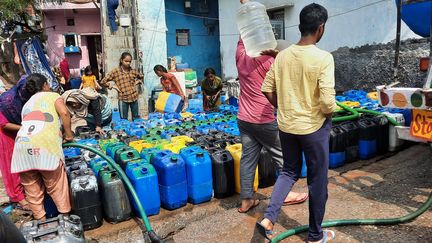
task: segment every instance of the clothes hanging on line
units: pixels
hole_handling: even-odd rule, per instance
[[[51,90],[56,90],[59,88],[59,84],[54,75],[52,71],[48,61],[43,50],[39,37],[34,37],[26,40],[16,40],[16,44],[20,59],[25,70],[27,74],[39,73],[46,77],[50,86]]]

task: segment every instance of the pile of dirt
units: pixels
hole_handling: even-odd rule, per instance
[[[374,90],[377,85],[389,84],[393,82],[393,66],[395,55],[395,42],[390,42],[386,44],[368,45],[355,48],[342,47],[332,53],[334,57],[335,63],[336,90],[341,91],[353,89]],[[419,71],[419,65],[420,57],[429,57],[429,43],[427,39],[411,39],[402,42],[400,53],[399,75],[400,87],[422,87],[427,73]]]

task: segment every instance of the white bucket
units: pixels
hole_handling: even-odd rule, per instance
[[[129,14],[120,14],[119,19],[120,26],[124,27],[128,27],[131,26],[131,15]]]

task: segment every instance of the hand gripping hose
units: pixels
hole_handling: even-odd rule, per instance
[[[118,173],[126,186],[129,190],[137,206],[139,212],[144,224],[146,231],[142,231],[145,240],[147,235],[153,243],[163,243],[162,239],[154,232],[151,226],[143,207],[130,181],[120,166],[116,163],[109,157],[98,150],[92,147],[81,144],[75,143],[65,143],[62,147],[74,147],[83,149],[89,151],[98,155],[108,162]]]

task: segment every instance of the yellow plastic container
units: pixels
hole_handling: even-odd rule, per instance
[[[349,107],[359,107],[360,105],[360,103],[358,102],[349,101],[345,101],[341,103]]]
[[[158,112],[163,112],[161,113],[168,112],[179,112],[180,107],[181,105],[181,101],[182,101],[180,96],[172,93],[169,93],[164,91],[159,94],[158,100],[157,98],[155,105],[155,110]]]
[[[165,150],[169,150],[173,152],[174,153],[179,154],[180,150],[187,147],[186,146],[186,145],[182,143],[168,143],[170,144],[166,144],[162,146],[162,149]]]
[[[375,90],[375,92],[371,92],[367,94],[367,97],[373,100],[378,100],[378,94]]]
[[[194,140],[191,138],[187,136],[183,135],[181,136],[176,136],[171,138],[171,142],[174,143],[180,143],[185,145],[185,144],[189,142],[193,142]]]
[[[143,150],[141,149],[152,148],[154,145],[143,140],[136,140],[138,141],[133,141],[129,143],[129,146],[134,148],[139,152],[140,152]]]
[[[180,116],[183,118],[189,118],[193,117],[193,114],[189,112],[184,112],[180,113]]]
[[[228,145],[226,148],[227,151],[229,151],[234,160],[234,166],[235,186],[235,191],[240,194],[240,163],[242,152],[242,144],[235,144],[233,145]],[[253,185],[253,190],[256,191],[258,190],[258,182],[259,184],[258,175],[258,165],[255,172],[254,184]]]

